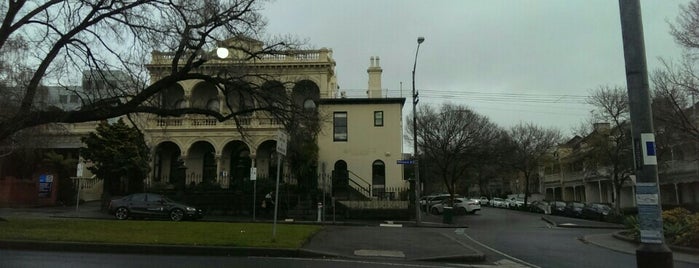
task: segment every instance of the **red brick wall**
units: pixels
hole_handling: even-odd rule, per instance
[[[22,207],[39,205],[38,196],[38,180],[29,180],[17,179],[13,177],[7,177],[0,180],[0,206],[9,207]]]

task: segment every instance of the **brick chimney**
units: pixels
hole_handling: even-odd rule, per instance
[[[367,93],[369,98],[381,98],[382,96],[381,80],[382,70],[380,66],[380,60],[378,56],[370,58],[370,67],[366,70],[369,76]]]

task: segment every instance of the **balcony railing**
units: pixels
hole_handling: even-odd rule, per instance
[[[332,51],[328,49],[319,49],[317,50],[295,50],[285,51],[274,54],[261,54],[256,58],[249,61],[249,63],[280,63],[289,62],[287,63],[296,62],[332,62]],[[151,53],[152,57],[151,64],[171,64],[174,59],[174,53],[170,52],[165,52],[155,51]],[[214,56],[209,58],[208,63],[218,64],[240,62],[239,60],[231,59],[220,59]],[[180,58],[180,62],[184,63],[186,57]]]
[[[235,120],[228,120],[220,123],[217,119],[209,118],[193,118],[184,116],[186,117],[174,118],[153,118],[149,119],[147,128],[155,128],[184,129],[197,128],[201,129],[206,128],[229,128],[239,126],[266,128],[276,128],[281,126],[281,120],[271,117],[255,117],[239,118],[237,124]]]

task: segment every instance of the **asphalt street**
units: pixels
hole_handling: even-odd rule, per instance
[[[141,253],[137,246],[123,252],[118,251],[123,246],[109,247],[97,253],[49,251],[37,251],[35,246],[24,247],[25,251],[9,250],[0,250],[0,267],[186,267],[212,266],[217,267],[482,267],[635,267],[634,245],[626,242],[626,251],[603,246],[616,240],[609,234],[617,229],[607,229],[613,225],[568,218],[546,216],[548,221],[542,220],[542,215],[503,209],[485,207],[477,214],[456,217],[454,225],[441,225],[441,216],[424,216],[424,224],[432,227],[417,227],[411,222],[380,227],[378,223],[357,225],[329,225],[308,241],[301,251],[306,252],[323,253],[313,258],[291,258],[263,253],[252,254],[248,251],[238,249],[234,258],[226,254],[215,256],[179,255],[172,252],[168,255],[159,253],[148,255],[132,254],[128,252]],[[107,219],[112,217],[87,206],[77,213],[70,208],[0,209],[0,217],[85,217]],[[697,267],[697,255],[686,255],[694,262],[676,262],[675,267]],[[557,223],[564,226],[588,227],[584,228],[568,228],[556,227]],[[586,238],[594,238],[600,241],[590,244]],[[225,218],[212,218],[207,220],[225,221]],[[207,248],[195,248],[199,252],[205,252]]]

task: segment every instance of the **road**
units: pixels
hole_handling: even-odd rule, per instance
[[[586,243],[578,238],[592,234],[609,233],[614,230],[600,229],[561,228],[551,226],[541,219],[541,215],[510,210],[485,207],[477,215],[468,215],[455,218],[460,223],[469,228],[431,228],[420,231],[435,232],[439,236],[417,243],[417,247],[439,247],[430,242],[441,236],[457,241],[486,254],[486,262],[474,264],[458,264],[415,262],[398,259],[381,259],[371,258],[344,260],[340,259],[312,259],[290,258],[247,257],[145,255],[129,254],[29,251],[0,250],[0,267],[155,267],[306,267],[481,267],[505,267],[509,268],[522,267],[636,267],[635,255],[622,253]],[[381,229],[377,226],[368,233],[382,232],[392,237],[397,241],[406,242],[401,237],[408,233],[415,233],[416,228]],[[682,262],[676,262],[675,267],[680,268],[697,266]],[[427,217],[428,220],[438,221],[440,217]],[[361,230],[375,227],[355,227]],[[434,251],[439,249],[431,248],[423,250]],[[415,252],[405,251],[409,256]],[[356,249],[365,248],[360,245]],[[340,241],[350,240],[346,238]]]
[[[73,268],[92,267],[108,268],[115,267],[145,267],[149,268],[158,267],[254,267],[265,267],[276,268],[280,267],[299,268],[304,267],[308,268],[325,267],[350,268],[362,267],[373,268],[394,268],[398,267],[417,268],[462,267],[475,267],[470,265],[433,263],[374,260],[313,259],[291,258],[242,257],[191,256],[142,255],[126,254],[84,253],[29,251],[0,250],[0,267],[20,267],[24,268],[45,267],[58,268],[69,267]]]
[[[490,262],[502,259],[509,259],[530,267],[636,267],[635,256],[618,252],[583,242],[580,238],[592,234],[609,233],[615,230],[603,229],[566,228],[553,227],[541,219],[542,214],[538,214],[495,208],[484,208],[479,214],[462,217],[458,220],[468,224],[469,228],[459,229],[452,231],[456,236],[465,241],[476,241],[480,250],[486,254],[486,260]],[[675,267],[697,267],[683,262],[675,262]]]

